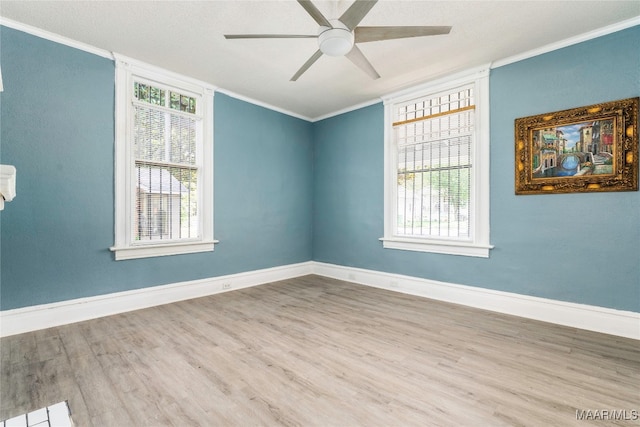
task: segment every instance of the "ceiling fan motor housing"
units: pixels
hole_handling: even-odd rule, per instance
[[[321,26],[318,31],[318,40],[319,48],[323,54],[331,56],[342,56],[348,53],[353,48],[354,42],[354,37],[353,32],[348,29],[343,23],[338,20],[330,20],[330,22],[333,27],[329,28],[325,26]]]

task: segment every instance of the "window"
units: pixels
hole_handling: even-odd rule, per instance
[[[117,260],[208,251],[214,248],[213,231],[213,88],[203,83],[118,56],[116,60],[116,146],[115,179],[116,198],[115,245],[111,248]]]
[[[382,239],[385,248],[485,257],[489,256],[489,154],[488,69],[475,70],[395,94],[385,98],[385,233]]]

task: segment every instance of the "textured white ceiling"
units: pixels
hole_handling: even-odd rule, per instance
[[[453,72],[499,60],[640,16],[640,1],[473,1],[410,1],[380,0],[360,24],[365,26],[404,25],[452,25],[452,32],[448,35],[365,43],[358,45],[382,77],[376,81],[371,79],[344,57],[321,57],[296,83],[288,80],[317,49],[316,39],[225,40],[223,34],[260,33],[315,34],[318,26],[299,4],[292,0],[269,1],[15,1],[1,0],[0,16],[106,50],[118,53],[205,81],[232,92],[311,119],[374,100],[383,95]],[[338,18],[350,5],[351,1],[319,1],[313,2],[328,19]]]

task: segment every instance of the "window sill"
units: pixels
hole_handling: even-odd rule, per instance
[[[145,245],[122,247],[111,247],[110,250],[115,253],[115,261],[133,259],[184,254],[204,252],[210,252],[214,250],[214,244],[220,242],[216,240],[204,241],[176,243]]]
[[[465,256],[489,258],[489,251],[495,246],[489,245],[475,244],[471,242],[445,241],[428,240],[412,238],[394,237],[380,239],[383,243],[383,247],[387,249],[393,249],[414,251],[434,253]]]

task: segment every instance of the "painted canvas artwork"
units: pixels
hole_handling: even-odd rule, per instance
[[[614,118],[585,122],[568,125],[533,130],[532,160],[533,164],[533,178],[559,177],[612,174],[614,169],[615,156],[614,135]]]

